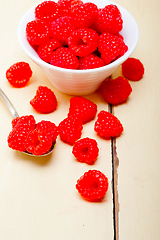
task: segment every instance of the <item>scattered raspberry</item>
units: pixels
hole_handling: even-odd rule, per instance
[[[118,137],[123,131],[123,127],[121,123],[117,117],[106,111],[102,110],[103,111],[100,111],[98,115],[98,119],[96,121],[94,126],[94,130],[96,131],[98,135],[105,139],[110,139],[112,137]]]
[[[41,44],[41,45],[38,46],[37,52],[40,58],[44,61],[50,63],[51,59],[52,52],[58,48],[63,46],[62,45],[60,42],[52,38],[49,38],[46,42]]]
[[[52,53],[50,64],[58,67],[70,69],[77,69],[79,65],[79,63],[78,58],[70,51],[71,50],[65,47],[60,47],[62,48],[59,48]]]
[[[80,28],[82,29],[78,29],[73,32],[72,33],[68,40],[68,45],[70,50],[71,49],[76,56],[83,57],[88,55],[92,53],[97,49],[99,40],[99,35],[93,29],[85,28]]]
[[[104,59],[101,58],[96,55],[97,54],[91,53],[93,54],[90,54],[87,56],[79,58],[79,68],[80,70],[87,69],[92,69],[101,67],[105,66],[105,62]]]
[[[70,104],[68,116],[75,116],[73,115],[80,117],[82,121],[82,123],[85,123],[91,121],[95,116],[97,112],[97,105],[93,102],[86,98],[79,96],[75,97],[72,97],[70,100]]]
[[[39,86],[34,97],[30,102],[31,105],[37,112],[42,113],[50,113],[56,110],[57,106],[57,100],[55,95],[53,91],[45,86]]]
[[[75,6],[73,5],[78,4],[82,2],[81,0],[58,0],[57,4],[58,4],[61,15],[62,16],[71,16],[71,10],[72,6]]]
[[[49,26],[40,20],[38,19],[31,21],[27,23],[26,30],[26,35],[28,42],[32,45],[39,45],[43,43],[49,39],[50,35],[50,31]]]
[[[115,79],[111,79],[110,77],[107,81],[105,81],[102,87],[102,95],[103,97],[108,103],[116,105],[122,103],[128,98],[132,91],[131,85],[129,84],[128,80],[120,76]]]
[[[51,23],[51,34],[53,38],[58,40],[58,41],[64,45],[67,45],[68,43],[68,39],[73,31],[76,29],[73,23],[73,19],[72,18],[68,16],[63,16],[65,17],[61,17]]]
[[[129,80],[136,81],[140,81],[138,80],[142,79],[144,72],[144,67],[140,60],[135,58],[128,58],[122,65],[122,72],[123,76]]]
[[[81,119],[75,116],[74,117],[70,116],[72,117],[68,117],[61,121],[58,127],[59,133],[59,135],[62,141],[71,145],[73,145],[77,139],[78,140],[81,137],[82,131],[83,128]]]
[[[9,83],[13,86],[17,88],[25,87],[29,81],[32,75],[32,71],[29,64],[25,62],[18,62],[10,66],[10,67],[6,72],[6,77]]]
[[[98,8],[94,3],[88,2],[86,3],[80,3],[73,6],[72,5],[71,11],[71,15],[74,20],[74,25],[75,23],[76,28],[87,28],[91,26],[94,22],[96,19],[98,15]]]
[[[35,16],[38,20],[39,19],[44,22],[51,22],[55,20],[60,17],[60,13],[59,9],[58,4],[53,1],[45,1],[41,3],[35,8]]]
[[[89,170],[89,171],[84,173],[77,181],[76,188],[82,197],[89,201],[94,201],[101,200],[105,195],[108,189],[109,183],[108,184],[108,179],[101,171],[97,170]]]
[[[33,116],[31,115],[27,116],[24,116],[16,118],[13,120],[12,121],[12,130],[9,134],[7,139],[8,145],[8,146],[14,150],[23,151],[25,151],[26,150],[24,144],[26,138],[28,134],[31,130],[35,129],[35,120]]]
[[[73,147],[72,152],[76,159],[77,157],[78,161],[87,163],[88,164],[93,164],[96,160],[99,154],[99,150],[98,145],[96,141],[96,140],[87,137],[82,139],[81,139],[77,141],[76,142]]]
[[[33,129],[35,130],[30,131],[27,136],[25,140],[24,146],[28,152],[33,154],[34,155],[42,155],[48,152],[50,149],[52,145],[52,141],[50,137],[44,132],[38,129]]]
[[[123,56],[128,49],[127,45],[125,45],[125,44],[121,37],[118,37],[109,33],[102,33],[99,38],[99,44],[98,49],[101,54],[101,56],[105,61],[106,64],[108,64],[117,59],[118,57]]]
[[[41,120],[43,121],[37,123],[36,128],[37,129],[38,129],[46,133],[46,135],[50,137],[52,139],[52,143],[53,142],[56,140],[59,133],[58,132],[58,128],[53,122],[45,120]]]
[[[116,34],[121,31],[123,26],[123,22],[121,14],[117,6],[112,4],[108,5],[107,5],[103,8],[98,10],[98,16],[95,22],[94,23],[93,28],[99,33],[108,32],[114,34]]]

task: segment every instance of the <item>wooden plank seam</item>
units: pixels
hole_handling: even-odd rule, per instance
[[[112,163],[112,183],[113,201],[113,222],[114,236],[114,240],[119,240],[119,207],[118,190],[118,172],[119,160],[117,156],[116,145],[116,138],[111,138],[111,151],[112,157],[111,155]],[[109,112],[114,115],[114,110],[112,105],[110,103],[109,105]]]

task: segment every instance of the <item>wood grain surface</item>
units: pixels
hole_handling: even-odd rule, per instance
[[[159,75],[158,71],[159,67],[159,60],[158,60],[160,51],[159,38],[159,31],[156,30],[160,21],[159,11],[160,7],[160,1],[128,1],[122,0],[116,2],[126,8],[135,18],[139,27],[139,31],[140,35],[138,44],[132,56],[141,60],[145,68],[145,73],[143,79],[138,82],[130,82],[133,90],[131,95],[126,104],[123,104],[114,108],[114,113],[122,122],[125,130],[122,136],[116,139],[116,150],[119,161],[118,174],[118,187],[119,209],[119,239],[141,240],[143,239],[147,240],[152,239],[156,240],[160,239],[160,231],[159,227],[160,219],[160,178],[159,174],[160,164],[160,123],[160,105],[159,96],[160,90]],[[113,78],[121,74],[121,67],[113,74]]]
[[[160,149],[159,145],[160,139],[160,118],[159,95],[160,91],[159,70],[159,56],[160,52],[159,35],[159,26],[160,18],[159,14],[160,4],[159,0],[147,1],[116,0],[115,2],[127,9],[133,16],[138,23],[140,36],[138,44],[132,56],[141,60],[145,68],[144,78],[138,82],[130,82],[133,90],[131,95],[127,102],[116,107],[110,106],[104,101],[98,91],[86,97],[98,104],[98,111],[103,110],[112,111],[121,121],[124,127],[124,133],[118,138],[111,141],[104,140],[97,136],[93,130],[94,120],[84,125],[82,137],[88,136],[97,139],[100,150],[100,155],[95,164],[91,166],[77,162],[71,153],[71,147],[58,139],[53,154],[44,158],[34,158],[12,150],[8,148],[6,139],[11,128],[12,115],[0,98],[0,223],[0,238],[4,240],[78,240],[82,239],[103,240],[160,240],[160,234],[160,178],[159,174],[160,168]],[[28,58],[19,45],[17,37],[17,26],[24,13],[31,7],[40,2],[36,0],[20,1],[21,0],[7,1],[2,0],[0,11],[1,43],[0,66],[0,86],[10,99],[20,115],[34,114],[37,122],[43,119],[52,121],[57,124],[67,116],[70,96],[64,94],[55,89],[37,65]],[[75,188],[76,180],[88,169],[100,169],[109,179],[109,190],[101,203],[89,203],[81,198]],[[54,91],[58,101],[58,109],[53,113],[45,115],[36,113],[29,103],[39,85],[46,85]],[[13,88],[6,80],[5,73],[9,66],[18,61],[25,61],[29,63],[33,71],[33,76],[30,82],[25,88],[19,89]],[[113,78],[121,74],[121,67],[112,76]]]

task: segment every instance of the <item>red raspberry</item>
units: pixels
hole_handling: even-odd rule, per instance
[[[122,103],[128,98],[132,91],[131,85],[129,84],[128,80],[120,76],[115,79],[111,79],[110,77],[107,81],[105,81],[102,87],[102,95],[103,97],[108,103],[116,105]]]
[[[106,111],[102,110],[103,111],[100,111],[98,115],[98,119],[96,121],[94,126],[94,130],[96,131],[98,135],[105,139],[110,139],[112,137],[118,137],[123,131],[123,127],[121,123],[117,117]]]
[[[123,56],[128,49],[127,45],[125,45],[125,44],[121,37],[118,37],[109,33],[102,33],[99,38],[99,44],[98,49],[101,54],[101,57],[105,60],[106,64],[108,64],[117,59],[118,57]]]
[[[142,79],[144,72],[144,67],[140,60],[135,58],[128,58],[122,65],[122,72],[123,76],[129,80],[136,81],[140,81],[138,80]]]
[[[23,132],[23,129],[18,129],[16,128],[12,130],[9,134],[7,139],[8,145],[8,146],[14,150],[23,151],[25,151],[26,150],[24,146],[24,142],[28,134],[29,133],[24,130]]]
[[[60,13],[59,9],[58,4],[53,1],[45,1],[41,3],[35,8],[35,16],[38,20],[39,19],[44,22],[51,22],[55,20],[60,17]]]
[[[72,18],[68,16],[63,16],[65,17],[61,17],[51,23],[51,34],[54,39],[56,39],[64,45],[67,45],[68,43],[68,39],[73,31],[76,29],[73,23],[73,19]]]
[[[39,46],[37,50],[37,52],[40,58],[44,61],[50,63],[51,57],[52,52],[58,48],[63,46],[62,45],[62,44],[58,42],[60,41],[58,41],[52,38],[49,39],[44,43],[40,45]]]
[[[12,125],[12,129],[16,128],[20,128],[20,127],[24,129],[22,130],[26,129],[26,131],[29,131],[35,129],[36,123],[35,119],[33,115],[27,115],[19,117],[13,119],[11,123]]]
[[[58,67],[70,69],[77,69],[79,67],[79,63],[78,58],[70,51],[71,50],[65,47],[61,47],[63,48],[59,48],[52,53],[50,64]]]
[[[96,19],[98,15],[98,8],[94,3],[88,2],[86,3],[81,3],[74,5],[71,9],[71,16],[73,17],[75,26],[78,28],[87,28],[91,26],[94,22]]]
[[[25,87],[29,81],[31,77],[33,72],[32,71],[29,64],[25,62],[18,62],[9,67],[9,68],[6,72],[6,77],[9,83],[13,86],[17,88]]]
[[[69,47],[73,52],[76,56],[83,57],[88,55],[92,53],[97,49],[99,40],[99,35],[93,29],[85,28],[80,28],[82,29],[78,29],[73,32],[72,33],[68,40],[68,45]]]
[[[46,136],[46,132],[44,132],[38,129],[33,129],[35,130],[30,131],[27,136],[25,140],[24,146],[28,152],[33,154],[34,155],[42,155],[48,152],[50,149],[52,145],[52,141],[50,137],[47,134]]]
[[[60,137],[62,141],[71,145],[73,145],[76,141],[77,140],[81,137],[82,131],[83,128],[81,119],[75,116],[76,117],[71,117],[73,116],[69,117],[68,117],[61,121],[58,127]]]
[[[101,58],[96,55],[97,54],[91,53],[93,54],[90,54],[87,56],[79,58],[79,68],[80,70],[87,69],[92,69],[101,67],[105,66],[105,62],[104,59]]]
[[[97,201],[102,199],[105,195],[108,189],[109,184],[108,179],[101,171],[97,170],[89,170],[89,171],[84,173],[77,181],[76,188],[82,197],[89,201]]]
[[[83,162],[89,164],[93,164],[96,160],[99,154],[99,150],[98,145],[95,139],[92,139],[87,137],[82,139],[81,139],[75,142],[75,143],[72,150],[73,155],[79,160],[77,161]]]
[[[37,129],[38,129],[46,133],[46,135],[50,137],[52,139],[52,143],[53,142],[56,140],[59,133],[58,132],[58,128],[53,122],[45,120],[41,120],[43,121],[37,123],[36,128]]]
[[[75,97],[72,97],[70,100],[70,104],[68,116],[77,116],[81,118],[83,124],[84,123],[91,121],[95,116],[97,112],[97,105],[93,102],[86,98],[79,96]]]
[[[120,38],[124,41],[124,37],[119,33],[115,33],[117,34],[112,34]]]
[[[39,86],[34,97],[30,102],[31,105],[37,112],[42,113],[50,113],[56,110],[57,106],[57,100],[55,95],[53,91],[45,86]]]
[[[58,0],[57,4],[58,4],[61,15],[62,16],[71,16],[71,10],[72,6],[75,6],[73,5],[83,2],[80,0]]]
[[[13,119],[11,123],[12,125],[12,129],[17,125],[18,121],[20,118],[21,117],[17,117]]]
[[[49,39],[50,35],[50,30],[49,26],[40,20],[38,19],[31,21],[27,23],[26,30],[26,35],[28,42],[32,45],[39,45],[43,43]]]
[[[24,116],[16,118],[13,120],[12,121],[12,130],[9,134],[7,139],[8,145],[11,148],[15,150],[21,151],[25,151],[26,150],[24,144],[26,138],[28,134],[31,130],[35,129],[35,120],[33,116],[31,115],[27,116]]]
[[[107,5],[103,8],[98,10],[98,16],[96,20],[93,25],[93,28],[99,33],[108,32],[114,34],[115,34],[121,31],[123,26],[123,22],[121,14],[117,6],[112,4],[108,5]]]

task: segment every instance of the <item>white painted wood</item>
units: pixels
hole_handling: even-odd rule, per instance
[[[145,74],[142,80],[138,82],[130,82],[132,86],[133,91],[127,103],[114,108],[114,113],[122,122],[125,130],[121,137],[116,140],[117,148],[117,154],[119,159],[118,176],[119,205],[120,209],[119,216],[119,239],[128,240],[141,240],[143,239],[148,240],[152,239],[156,240],[160,240],[160,230],[159,226],[160,220],[160,177],[159,173],[160,167],[160,112],[159,96],[160,92],[159,69],[159,56],[160,52],[159,37],[159,26],[160,18],[159,13],[160,5],[160,1],[132,1],[120,0],[122,1],[115,1],[120,4],[130,11],[137,21],[139,27],[140,37],[138,45],[132,55],[133,57],[138,58],[143,62],[145,69]],[[119,68],[116,73],[112,76],[115,77],[121,73]]]

